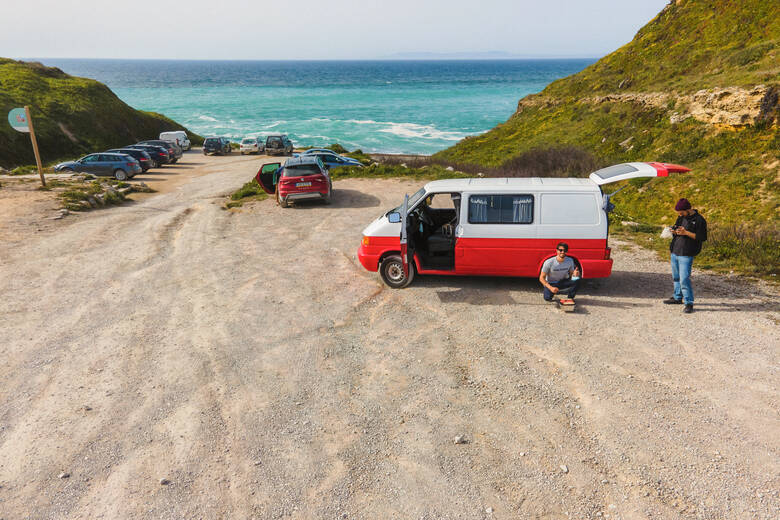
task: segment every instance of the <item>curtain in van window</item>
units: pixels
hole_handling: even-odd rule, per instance
[[[533,197],[529,195],[524,195],[522,196],[512,196],[512,206],[513,210],[512,215],[512,223],[531,223],[533,220]]]
[[[469,199],[469,223],[487,223],[487,216],[488,196],[471,196]]]
[[[475,224],[529,224],[533,222],[533,195],[487,195],[469,197],[469,222]]]

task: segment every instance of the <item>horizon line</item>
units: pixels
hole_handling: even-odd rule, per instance
[[[300,58],[278,59],[245,58],[229,59],[207,58],[149,58],[65,57],[48,56],[44,57],[17,57],[9,58],[21,61],[46,60],[89,60],[98,61],[102,60],[125,61],[173,61],[210,62],[361,62],[384,61],[521,61],[544,60],[576,60],[601,59],[597,56],[549,56],[473,57],[393,57],[371,58]]]

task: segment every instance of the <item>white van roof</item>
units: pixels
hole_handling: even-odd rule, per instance
[[[497,191],[538,190],[543,186],[544,191],[600,191],[600,186],[606,184],[630,179],[648,177],[667,177],[671,173],[683,173],[691,170],[687,167],[669,163],[651,162],[632,162],[614,165],[591,173],[588,178],[483,178],[449,179],[430,182],[425,187],[427,192],[466,191]]]
[[[519,190],[538,190],[543,187],[544,191],[569,191],[600,192],[599,186],[587,178],[548,178],[532,177],[530,178],[471,178],[449,179],[433,181],[425,185],[426,192],[478,192],[482,191],[501,192],[515,192]]]

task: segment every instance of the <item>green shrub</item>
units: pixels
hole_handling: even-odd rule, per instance
[[[366,154],[361,150],[358,149],[352,152],[345,153],[344,155],[351,158],[355,159],[361,162],[361,164],[368,166],[374,162],[371,157]]]
[[[239,200],[244,198],[257,196],[261,194],[266,194],[262,188],[259,184],[256,179],[252,179],[251,181],[246,183],[238,190],[231,195],[231,199],[235,201]]]
[[[338,154],[347,154],[348,150],[341,145],[337,143],[336,143],[329,145],[327,148],[333,151]]]
[[[125,200],[125,196],[120,193],[115,191],[109,191],[104,194],[103,199],[106,205],[110,205],[119,204]]]
[[[333,180],[349,178],[409,178],[417,180],[433,180],[464,177],[469,177],[467,173],[446,170],[445,166],[427,164],[423,165],[419,165],[410,164],[405,167],[401,164],[384,164],[376,163],[366,167],[349,167],[339,168],[330,173]]]
[[[780,228],[776,224],[768,223],[759,226],[735,225],[714,227],[709,233],[702,256],[704,260],[716,267],[729,268],[748,274],[760,276],[780,276]]]
[[[90,194],[83,190],[79,189],[70,189],[63,192],[59,196],[67,202],[78,202],[87,200]]]

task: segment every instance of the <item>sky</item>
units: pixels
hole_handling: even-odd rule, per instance
[[[626,43],[667,4],[669,0],[419,0],[189,0],[183,1],[135,0],[131,3],[108,0],[0,0],[4,21],[0,37],[0,56],[16,58],[62,58],[280,60],[379,59],[409,57],[409,53],[431,53],[430,57],[468,57],[472,54],[498,52],[514,57],[601,57]]]

